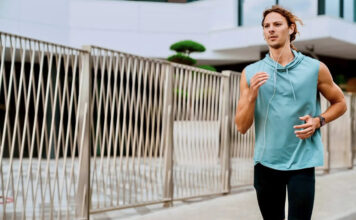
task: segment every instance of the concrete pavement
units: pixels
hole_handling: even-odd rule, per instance
[[[259,211],[254,188],[250,186],[249,187],[241,188],[237,190],[233,190],[231,194],[225,196],[192,200],[181,202],[175,202],[173,208],[162,208],[162,204],[136,208],[134,209],[121,210],[94,215],[93,214],[92,219],[114,219],[137,220],[202,220],[258,220],[262,219]],[[316,177],[316,193],[312,220],[356,220],[356,169],[351,170],[335,171],[332,173]],[[288,204],[286,202],[286,214]]]

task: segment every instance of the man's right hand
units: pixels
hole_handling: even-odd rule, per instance
[[[258,93],[259,88],[268,80],[269,76],[266,72],[258,72],[252,77],[250,81],[249,94],[249,99],[250,101],[254,101],[257,99]]]

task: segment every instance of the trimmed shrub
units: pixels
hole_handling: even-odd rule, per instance
[[[192,65],[196,64],[196,60],[188,56],[181,53],[177,53],[177,54],[170,56],[166,59],[169,61],[179,63],[181,64]]]
[[[173,45],[170,46],[170,49],[175,51],[178,53],[184,53],[187,55],[188,55],[193,52],[203,52],[206,50],[204,46],[201,44],[197,42],[189,40],[184,40],[173,44]]]

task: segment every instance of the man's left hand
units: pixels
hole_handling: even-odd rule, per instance
[[[294,129],[303,129],[301,130],[297,130],[295,131],[296,137],[297,137],[301,139],[305,139],[310,137],[314,134],[315,130],[319,128],[320,127],[320,123],[319,118],[314,118],[309,115],[304,115],[306,116],[299,117],[299,119],[305,121],[305,124],[300,125],[296,125],[295,124]]]

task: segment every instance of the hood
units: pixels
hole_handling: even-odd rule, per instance
[[[274,91],[274,93],[271,100],[270,100],[271,102],[273,98],[275,93],[275,89],[277,84],[276,77],[277,79],[276,74],[278,74],[278,72],[286,72],[288,80],[289,80],[290,88],[294,101],[298,100],[295,94],[294,87],[290,79],[289,72],[289,71],[299,65],[304,58],[304,56],[302,53],[298,52],[295,50],[291,49],[291,50],[294,55],[294,59],[284,67],[277,62],[272,59],[269,55],[269,53],[268,52],[263,60],[264,64],[265,63],[271,67],[272,67],[274,71],[273,71]]]
[[[266,64],[270,65],[273,69],[276,67],[277,71],[278,72],[289,70],[294,68],[295,67],[303,60],[304,56],[302,53],[298,52],[295,50],[291,49],[294,55],[294,59],[284,67],[275,61],[270,57],[269,53],[268,52],[263,60]]]

